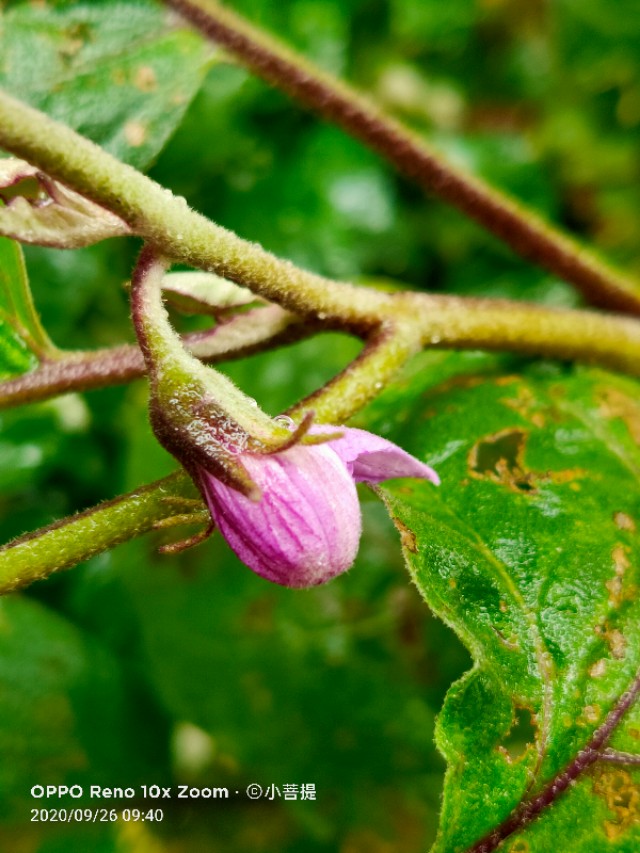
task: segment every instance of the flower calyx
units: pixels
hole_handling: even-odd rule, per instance
[[[242,453],[271,453],[291,444],[292,435],[288,427],[262,412],[254,401],[242,393],[226,376],[203,364],[187,352],[171,325],[162,300],[163,280],[168,264],[147,247],[143,250],[132,279],[132,311],[135,328],[148,370],[151,390],[150,409],[151,424],[158,441],[188,470],[201,491],[200,472],[204,470],[252,500],[259,500],[260,492],[242,461]],[[306,425],[294,440],[303,439]]]

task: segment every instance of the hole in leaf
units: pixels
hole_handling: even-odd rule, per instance
[[[523,458],[527,435],[522,429],[510,429],[483,438],[473,447],[469,459],[469,465],[474,476],[489,479],[519,491],[531,493],[535,491],[532,474],[525,470]]]
[[[535,742],[537,735],[537,726],[534,720],[534,716],[529,708],[517,706],[514,713],[514,717],[511,728],[503,740],[501,746],[501,750],[508,758],[511,762],[519,760],[524,754]]]

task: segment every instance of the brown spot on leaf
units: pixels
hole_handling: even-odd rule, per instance
[[[564,469],[559,471],[549,472],[548,476],[551,481],[556,484],[570,483],[570,487],[576,490],[580,490],[580,484],[574,481],[589,477],[589,472],[584,469],[578,468],[574,468],[572,469]]]
[[[609,604],[613,607],[618,607],[621,603],[623,599],[622,579],[618,576],[606,582],[605,585],[609,593]]]
[[[630,549],[626,546],[619,543],[614,546],[612,553],[612,558],[614,562],[615,570],[617,576],[622,577],[626,570],[631,565],[628,557],[628,553]]]
[[[530,853],[530,847],[528,842],[521,839],[517,839],[509,848],[509,853]]]
[[[499,387],[507,386],[519,381],[521,377],[517,375],[506,375],[495,378],[495,385]]]
[[[624,575],[631,564],[628,556],[630,548],[622,544],[618,543],[612,548],[612,559],[614,566],[615,576],[604,584],[609,592],[609,604],[613,607],[618,607],[626,600],[635,600],[637,589],[635,585],[624,584]]]
[[[628,770],[621,768],[601,767],[594,781],[593,788],[594,793],[603,799],[608,809],[614,813],[614,818],[605,821],[604,826],[605,834],[610,841],[615,841],[633,826],[640,824],[640,789],[634,782]]]
[[[393,518],[393,522],[400,535],[402,548],[406,548],[409,552],[416,554],[418,550],[415,533],[410,528],[397,518]]]
[[[520,384],[517,388],[515,397],[499,399],[499,402],[520,414],[524,419],[528,420],[536,427],[541,428],[545,426],[546,420],[545,415],[540,410],[540,406],[532,391],[524,385]]]
[[[603,676],[606,672],[607,664],[607,658],[601,658],[590,667],[588,671],[589,676],[593,678],[599,678]]]
[[[595,724],[600,720],[602,713],[601,705],[596,704],[585,706],[585,707],[581,716],[578,720],[578,724],[582,723],[591,724]]]
[[[640,446],[640,402],[616,388],[608,387],[599,389],[600,410],[605,418],[620,418],[626,426],[632,439],[636,444]]]
[[[607,643],[611,653],[614,658],[620,660],[624,658],[626,653],[627,640],[620,630],[610,627],[607,622],[602,626],[596,626],[595,630],[598,635],[602,636]]]
[[[447,394],[451,391],[461,389],[465,390],[483,385],[486,381],[485,377],[473,374],[464,374],[456,376],[450,378],[433,388],[428,390],[424,395],[431,397],[437,395]]]
[[[489,479],[514,491],[529,493],[536,492],[532,473],[526,471],[523,458],[527,435],[523,429],[511,428],[482,438],[471,449],[468,461],[471,475],[478,479]]]
[[[397,487],[397,491],[399,494],[408,495],[413,495],[415,490],[412,487],[404,485],[406,486],[401,486]]]
[[[59,55],[63,61],[70,61],[85,45],[88,41],[92,40],[93,36],[91,27],[85,23],[76,23],[62,31],[63,39],[58,49]]]
[[[151,66],[145,65],[137,67],[134,78],[134,86],[141,91],[146,93],[155,91],[157,88],[157,78],[154,70]]]
[[[632,532],[636,532],[636,525],[632,517],[622,511],[618,511],[613,515],[615,525],[621,530]]]
[[[112,69],[111,75],[111,79],[114,85],[121,86],[125,84],[127,80],[124,70],[120,68]]]
[[[125,138],[128,144],[133,147],[139,147],[144,144],[147,134],[147,128],[143,123],[135,120],[133,120],[126,123],[124,129]]]

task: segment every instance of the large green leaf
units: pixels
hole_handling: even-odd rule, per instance
[[[520,802],[536,795],[576,758],[634,680],[640,661],[640,622],[637,525],[640,511],[640,390],[637,383],[599,371],[540,364],[506,376],[497,358],[432,355],[417,359],[404,381],[371,406],[365,422],[435,466],[442,478],[441,488],[406,480],[382,492],[401,535],[410,572],[428,603],[458,634],[473,654],[476,666],[450,689],[437,728],[437,743],[449,762],[439,834],[434,850],[439,853],[463,851],[503,822]],[[510,838],[508,849],[544,853],[552,849],[577,853],[636,850],[640,844],[640,778],[632,767],[599,761],[534,822]],[[632,710],[615,729],[610,746],[638,752],[638,711]]]
[[[23,372],[35,364],[37,357],[51,351],[53,347],[40,323],[32,301],[21,247],[14,241],[0,236],[0,378]]]
[[[191,30],[177,28],[161,5],[144,0],[105,0],[99,3],[66,1],[53,4],[19,3],[0,15],[0,84],[13,94],[28,101],[97,142],[121,159],[141,168],[153,160],[177,125],[200,85],[211,60],[211,49]]]

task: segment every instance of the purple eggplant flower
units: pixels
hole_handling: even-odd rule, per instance
[[[253,501],[200,468],[199,472],[202,490],[213,518],[229,545],[243,562],[259,575],[275,583],[294,588],[308,587],[323,583],[346,570],[352,565],[358,549],[362,523],[355,482],[378,483],[391,478],[418,477],[439,484],[438,475],[429,467],[387,440],[360,429],[341,427],[314,426],[309,432],[319,434],[339,429],[341,434],[323,444],[296,444],[274,454],[240,453],[240,460],[261,492],[261,499]]]

